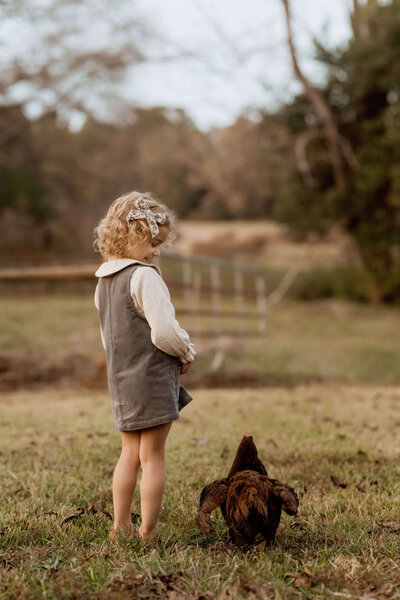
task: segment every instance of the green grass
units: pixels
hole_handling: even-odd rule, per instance
[[[309,303],[286,302],[271,308],[268,314],[268,336],[266,340],[254,340],[246,344],[245,351],[241,352],[238,366],[253,368],[268,380],[282,384],[317,380],[390,384],[400,382],[399,342],[393,332],[400,323],[400,310],[393,308],[368,306],[338,301],[321,301]]]
[[[220,344],[224,351],[224,358],[219,374],[229,380],[232,373],[265,385],[292,385],[300,382],[325,381],[390,385],[400,383],[399,343],[396,332],[400,330],[400,310],[393,307],[363,305],[335,300],[318,301],[303,303],[286,300],[270,308],[267,314],[268,335],[262,339],[221,339]],[[105,360],[100,338],[98,316],[91,296],[61,295],[0,298],[0,345],[3,353],[44,363],[50,359],[62,361],[67,354],[80,353],[94,361]],[[204,340],[193,338],[199,352],[199,357],[190,372],[190,376],[199,378],[208,373],[215,353],[215,340]],[[193,318],[179,317],[179,322],[191,332]],[[205,326],[212,329],[213,324],[210,318]],[[178,298],[175,305],[181,305]],[[231,322],[231,328],[237,325]]]
[[[335,598],[400,598],[398,559],[400,552],[399,514],[400,508],[400,387],[344,386],[337,384],[284,388],[197,391],[178,422],[174,423],[167,445],[168,478],[159,531],[164,546],[153,549],[123,538],[118,545],[108,540],[110,521],[102,512],[87,512],[90,501],[112,514],[111,477],[120,449],[119,435],[114,429],[107,393],[57,391],[17,392],[0,396],[1,499],[0,504],[0,597],[5,599],[62,598],[69,599],[148,598]],[[243,433],[252,433],[269,473],[297,488],[301,506],[297,517],[283,516],[275,545],[270,548],[245,552],[226,546],[226,528],[221,516],[217,514],[216,533],[208,538],[197,532],[194,521],[200,490],[207,483],[226,474]],[[83,506],[85,513],[61,526],[61,520]],[[132,507],[135,520],[140,509],[138,491]],[[345,489],[333,484],[331,476],[346,484]]]

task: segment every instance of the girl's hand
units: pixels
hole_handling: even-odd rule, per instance
[[[192,363],[190,362],[188,363],[182,363],[180,373],[183,374],[187,373]]]

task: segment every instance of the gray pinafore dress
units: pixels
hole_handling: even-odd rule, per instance
[[[151,331],[148,322],[136,309],[130,290],[130,282],[133,272],[138,268],[152,268],[135,264],[131,264],[116,273],[99,278],[99,315],[106,351],[107,375],[115,426],[118,431],[131,431],[151,427],[179,419],[179,411],[193,399],[180,384],[180,360],[158,349],[151,341]]]

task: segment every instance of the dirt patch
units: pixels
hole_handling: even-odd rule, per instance
[[[76,351],[54,356],[45,355],[32,357],[0,353],[0,392],[7,392],[25,389],[35,390],[49,387],[74,389],[81,388],[92,390],[108,390],[106,363],[104,356],[93,357]],[[290,387],[301,384],[313,383],[322,381],[319,376],[312,377],[296,374],[292,376],[266,371],[261,373],[250,369],[223,368],[216,372],[196,370],[185,375],[182,384],[189,389],[211,388],[281,386]]]
[[[94,358],[80,353],[67,353],[60,356],[35,358],[21,357],[5,354],[0,354],[0,392],[14,391],[22,389],[38,389],[49,386],[74,388],[78,387],[98,390],[107,389],[106,361],[103,357]],[[262,382],[258,374],[251,371],[239,371],[222,371],[217,373],[197,372],[185,376],[184,385],[190,388],[204,387],[208,388],[223,387],[227,385],[242,386],[261,385]]]
[[[10,391],[27,388],[40,388],[51,384],[71,387],[71,385],[84,387],[90,389],[104,389],[107,385],[105,358],[92,358],[80,353],[68,353],[52,357],[21,357],[2,353],[0,357],[0,391]]]
[[[107,378],[105,357],[94,358],[80,353],[73,352],[54,357],[45,356],[32,358],[5,354],[0,354],[0,392],[14,391],[22,389],[38,389],[50,386],[58,387],[79,388],[103,390],[107,389]],[[202,387],[208,388],[225,387],[229,385],[240,387],[258,386],[263,384],[262,378],[256,373],[249,370],[222,370],[217,373],[197,372],[185,375],[184,385],[192,389]]]

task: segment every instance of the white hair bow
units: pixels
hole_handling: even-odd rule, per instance
[[[141,198],[136,199],[134,203],[136,210],[131,210],[125,219],[128,223],[133,220],[145,219],[149,226],[152,238],[156,237],[159,232],[159,228],[157,223],[161,224],[165,224],[167,218],[165,214],[161,213],[153,213],[144,197],[139,197]]]

